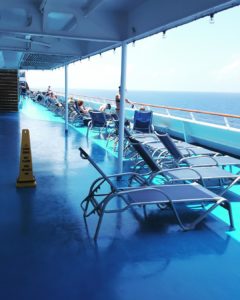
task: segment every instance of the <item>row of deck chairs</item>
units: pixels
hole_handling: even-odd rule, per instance
[[[114,140],[115,144],[117,144],[118,134],[118,128],[119,122],[117,114],[113,112],[107,113],[96,110],[89,111],[89,114],[84,114],[80,112],[77,105],[75,101],[71,101],[68,105],[68,119],[70,123],[77,127],[86,125],[88,128],[87,133],[87,137],[90,130],[96,130],[100,133],[105,132],[109,140]],[[60,102],[44,94],[46,93],[37,92],[31,97],[33,100],[46,107],[51,111],[60,116],[65,118],[65,102]],[[154,128],[152,122],[153,116],[152,111],[138,111],[134,111],[133,124],[133,130],[141,132],[152,132]]]
[[[104,133],[106,137],[107,142],[106,146],[108,146],[110,142],[113,142],[113,147],[115,151],[117,149],[119,134],[118,136],[119,119],[116,113],[107,114],[103,112],[97,111],[89,111],[90,119],[88,124],[87,135],[88,136],[90,130],[97,130],[99,134]],[[134,113],[132,127],[128,119],[125,120],[125,126],[131,127],[134,132],[148,133],[153,132],[152,115],[153,117],[152,111],[139,111],[135,110]]]
[[[137,146],[148,149],[154,159],[158,161],[162,168],[165,166],[175,167],[184,166],[194,167],[201,166],[228,166],[239,165],[240,161],[236,158],[225,155],[222,155],[216,152],[196,146],[183,142],[176,142],[166,133],[159,134],[156,132],[150,136],[151,140],[149,140],[149,135],[146,135],[132,134],[125,127],[125,136],[128,141],[130,141],[130,145],[135,149],[138,154],[137,150],[138,150]]]
[[[146,215],[146,207],[153,204],[161,210],[170,208],[173,212],[180,227],[184,230],[189,230],[194,228],[212,211],[219,205],[228,210],[230,227],[234,228],[230,202],[222,196],[234,185],[238,182],[240,178],[238,174],[234,174],[222,168],[222,166],[229,165],[240,165],[240,161],[234,158],[227,156],[221,156],[217,153],[210,151],[208,156],[198,156],[193,152],[198,148],[183,142],[175,142],[166,134],[146,134],[146,138],[143,143],[143,135],[132,133],[125,129],[125,136],[137,154],[135,167],[133,172],[108,176],[103,172],[82,148],[79,149],[81,157],[88,160],[96,169],[100,173],[100,177],[94,181],[90,188],[88,195],[81,203],[85,218],[94,213],[98,215],[98,221],[94,237],[97,240],[103,217],[105,213],[112,213],[121,212],[133,206],[142,206]],[[179,213],[179,207],[188,204],[203,204],[204,211],[202,215],[189,224],[186,225]],[[185,157],[182,152],[184,145],[186,149],[193,149],[192,158],[187,150],[189,157]],[[153,156],[156,149],[156,142],[159,148],[166,147],[161,151],[161,155]],[[118,198],[123,204],[121,208],[112,206]],[[137,172],[144,166],[148,166],[148,173],[144,167],[144,175]],[[113,181],[113,179],[123,179],[128,179],[123,185],[119,186],[120,180]],[[156,177],[161,178],[161,184],[154,184]],[[150,145],[154,141],[154,150],[152,150]],[[167,165],[169,167],[172,162],[172,168],[163,168]],[[217,188],[214,192],[208,188]],[[211,205],[206,208],[204,208],[206,203]],[[189,159],[192,164],[188,167]],[[194,163],[190,160],[194,157]],[[108,189],[103,188],[107,185]]]
[[[171,151],[171,157],[167,157],[159,159],[154,158],[146,145],[142,144],[138,139],[133,136],[129,135],[128,138],[132,146],[137,153],[139,158],[134,167],[135,172],[136,171],[143,169],[145,175],[149,175],[149,181],[152,183],[155,177],[161,175],[168,182],[190,182],[196,181],[200,183],[204,186],[213,188],[226,187],[220,191],[222,195],[240,180],[239,174],[234,174],[222,168],[222,167],[232,165],[240,165],[240,160],[227,156],[194,156],[186,158],[184,157],[179,161],[179,150],[176,144],[172,142],[172,141],[168,134],[162,134],[160,135],[156,133],[156,136],[167,145],[167,149]],[[168,168],[165,168],[164,160],[167,159],[167,164]],[[189,165],[189,160],[191,164],[193,159],[196,164]],[[174,164],[169,165],[169,160]]]
[[[112,213],[121,212],[133,206],[143,207],[145,215],[147,205],[155,205],[158,209],[162,210],[171,208],[182,230],[188,230],[192,229],[208,215],[213,210],[220,205],[228,211],[230,227],[234,228],[230,202],[222,196],[227,190],[239,181],[239,176],[220,168],[220,166],[240,164],[239,161],[231,157],[221,156],[214,152],[201,149],[182,143],[173,142],[167,134],[153,134],[152,121],[147,122],[143,121],[135,122],[135,131],[150,133],[150,135],[144,137],[142,133],[131,134],[125,128],[125,135],[129,143],[137,154],[138,161],[135,166],[134,172],[125,173],[108,176],[104,173],[84,150],[80,148],[80,154],[83,159],[88,159],[90,163],[94,166],[101,176],[94,181],[90,188],[89,192],[81,204],[85,218],[93,214],[98,215],[98,221],[94,237],[95,241],[97,239],[102,222],[105,213]],[[211,204],[204,212],[201,216],[196,218],[191,224],[185,224],[179,213],[178,205],[195,204],[201,204],[206,203]],[[100,114],[92,112],[91,120],[88,128],[101,127],[99,119]],[[50,109],[59,114],[64,114],[64,105],[59,108],[49,101],[44,103]],[[213,180],[215,186],[224,188],[217,194],[207,189]],[[148,174],[140,175],[136,171],[147,165],[149,169]],[[164,180],[160,185],[152,184],[158,175]],[[117,197],[124,206],[113,206]],[[101,114],[102,120],[106,119],[105,114]],[[94,117],[96,114],[98,117],[96,123]],[[122,179],[126,179],[124,184]],[[196,156],[200,154],[205,156]],[[142,128],[147,124],[146,128]]]
[[[48,96],[43,93],[38,92],[31,97],[33,101],[34,101],[46,107],[51,111],[57,115],[63,118],[65,118],[65,110],[66,112],[65,102],[60,102],[55,100]],[[75,102],[73,101],[68,104],[68,119],[69,123],[73,125],[78,127],[82,126],[87,125],[91,117],[80,112]]]

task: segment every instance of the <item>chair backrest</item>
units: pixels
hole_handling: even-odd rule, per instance
[[[83,149],[83,148],[80,147],[79,149],[80,153],[80,157],[83,159],[87,159],[92,165],[108,183],[111,186],[112,190],[117,190],[117,188],[113,183],[107,176],[99,167],[94,161]]]
[[[133,137],[131,136],[127,136],[128,139],[130,143],[143,160],[148,166],[152,172],[157,172],[161,170],[161,169],[144,146],[144,145],[140,144],[142,143],[140,142]]]
[[[163,134],[159,134],[156,132],[155,132],[157,136],[168,151],[176,161],[178,161],[184,157],[175,144],[172,140],[170,136],[167,133]]]
[[[124,134],[127,139],[132,135],[130,131],[127,127],[124,126]]]
[[[91,126],[94,127],[105,127],[107,122],[106,117],[104,112],[96,111],[90,111],[89,113],[92,121]]]
[[[111,119],[114,121],[119,121],[119,118],[117,114],[115,113],[111,113]]]
[[[71,101],[73,102],[69,105],[73,107],[71,108],[74,109],[77,113],[81,114],[81,113],[79,109],[77,100],[73,100],[75,101]]]
[[[111,121],[114,122],[115,126],[115,129],[118,130],[119,126],[119,118],[117,114],[115,113],[111,113]]]
[[[152,115],[153,117],[152,111],[137,111],[137,109],[134,113],[134,117],[133,130],[135,130],[143,132],[152,132]]]

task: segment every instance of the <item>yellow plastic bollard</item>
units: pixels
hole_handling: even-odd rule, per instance
[[[20,169],[18,178],[16,183],[16,187],[35,187],[36,185],[36,181],[34,175],[33,177],[32,164],[31,150],[30,141],[30,137],[29,130],[27,129],[23,129],[22,132],[21,150],[20,159]]]

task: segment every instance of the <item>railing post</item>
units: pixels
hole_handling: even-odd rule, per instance
[[[194,142],[192,138],[191,139],[191,135],[190,137],[188,133],[189,123],[184,121],[182,122],[183,126],[183,133],[184,141],[188,143],[190,143]]]
[[[168,116],[171,116],[169,109],[166,109],[166,112]]]
[[[227,117],[224,117],[224,121],[227,128],[228,127],[229,129],[230,125],[228,121]]]
[[[194,115],[191,111],[190,114],[190,115],[193,121],[194,120],[195,121],[196,120]]]
[[[120,101],[120,105],[119,124],[119,136],[118,155],[118,173],[121,173],[123,168],[123,163],[122,165],[123,159],[124,137],[124,123],[125,113],[124,109],[125,105],[125,94],[126,76],[126,72],[127,52],[127,45],[124,41],[124,43],[122,43],[122,47],[121,66],[121,84],[120,97],[121,95]]]
[[[68,130],[68,65],[65,65],[65,131],[67,134]]]

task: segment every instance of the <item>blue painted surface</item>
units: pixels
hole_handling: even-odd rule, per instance
[[[214,216],[209,216],[196,230],[189,232],[181,232],[171,212],[160,212],[153,207],[149,212],[148,218],[144,219],[140,209],[119,214],[112,214],[105,217],[97,245],[93,242],[92,237],[96,222],[96,216],[89,217],[87,228],[79,205],[97,174],[87,162],[80,159],[78,149],[80,145],[89,152],[94,159],[106,173],[114,173],[116,169],[116,158],[108,151],[92,140],[87,141],[86,137],[70,127],[68,136],[65,136],[63,123],[55,122],[53,114],[47,119],[41,119],[41,107],[34,117],[25,111],[28,103],[24,103],[21,113],[0,114],[1,199],[0,208],[0,299],[8,300],[57,299],[130,299],[209,299],[214,300],[239,299],[240,268],[238,263],[240,250],[239,237],[239,196],[235,193],[228,193],[233,202],[234,216],[238,229],[229,234],[222,209]],[[21,135],[21,130],[26,128],[30,130],[34,174],[37,181],[37,188],[16,189],[15,185],[18,174]],[[184,209],[183,213],[187,219],[193,216]]]

